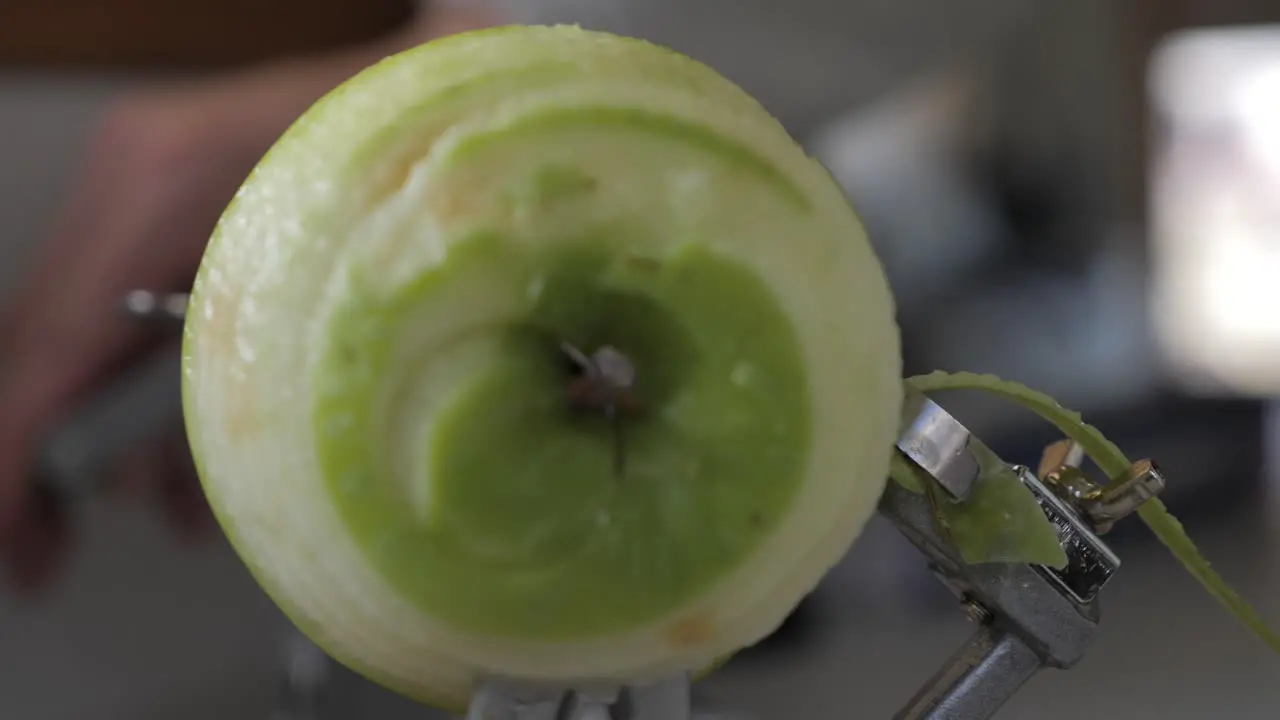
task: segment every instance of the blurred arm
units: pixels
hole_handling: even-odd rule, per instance
[[[431,37],[489,23],[489,17],[443,6],[377,38],[327,51],[289,52],[230,71],[136,88],[113,100],[90,135],[84,158],[71,180],[68,196],[43,242],[36,245],[13,296],[0,312],[0,479],[0,560],[19,587],[35,587],[50,579],[69,548],[71,528],[61,504],[54,503],[32,482],[38,449],[60,421],[151,346],[140,329],[111,311],[131,288],[165,290],[189,287],[213,227],[245,176],[281,134],[316,99],[369,65]],[[160,446],[139,448],[137,466],[103,471],[160,498],[180,527],[190,527],[202,504],[196,482],[177,482],[190,467],[182,438],[160,437]]]
[[[306,54],[366,43],[397,31],[412,21],[417,3],[408,0],[185,0],[9,0],[0,3],[0,69],[7,65],[30,67],[91,67],[196,68],[219,69],[262,61],[285,55]]]

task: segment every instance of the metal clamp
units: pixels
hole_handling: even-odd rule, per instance
[[[1095,531],[1100,535],[1109,532],[1116,522],[1133,513],[1144,503],[1164,490],[1167,484],[1165,477],[1153,461],[1145,459],[1134,462],[1126,472],[1102,485],[1087,477],[1081,470],[1083,455],[1079,445],[1069,440],[1063,440],[1049,446],[1042,457],[1038,474],[1047,486],[1089,520]]]
[[[609,688],[572,690],[494,680],[484,683],[473,698],[466,720],[691,720],[691,685],[688,676],[678,675],[653,683]]]
[[[1138,462],[1125,478],[1105,486],[1085,485],[1078,469],[1083,455],[1075,446],[1056,444],[1047,449],[1041,465],[1043,480],[1024,466],[1011,466],[1056,527],[1069,563],[1061,570],[1030,564],[966,564],[955,549],[938,531],[928,499],[890,483],[878,509],[925,555],[936,574],[959,597],[979,628],[967,644],[895,715],[895,720],[984,720],[993,716],[1027,681],[1043,668],[1069,669],[1081,659],[1099,623],[1098,593],[1119,567],[1120,560],[1098,535],[1164,487],[1164,480],[1149,461]],[[978,461],[969,448],[976,441],[961,424],[925,396],[913,393],[908,408],[916,412],[898,441],[898,452],[932,475],[954,497],[966,496],[978,480]],[[1072,489],[1084,491],[1078,498]]]

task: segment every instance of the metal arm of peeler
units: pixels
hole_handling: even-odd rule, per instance
[[[1062,569],[1010,563],[966,564],[938,525],[930,499],[889,483],[878,508],[921,552],[939,579],[958,596],[967,615],[979,625],[975,633],[894,717],[898,720],[985,720],[993,716],[1033,676],[1043,668],[1069,669],[1081,659],[1099,623],[1098,593],[1120,566],[1120,560],[1101,538],[1114,523],[1163,490],[1165,478],[1151,461],[1136,462],[1126,476],[1098,486],[1079,470],[1082,457],[1079,448],[1064,440],[1047,448],[1036,473],[1024,466],[1011,466],[1056,527],[1069,563]],[[45,446],[37,470],[50,489],[73,496],[94,492],[104,461],[161,423],[180,419],[179,354],[174,350],[122,377],[55,434]],[[677,676],[650,684],[596,689],[533,687],[499,679],[481,683],[466,720],[692,720],[689,677]],[[911,419],[897,442],[897,451],[936,481],[947,501],[965,500],[981,477],[975,447],[982,445],[962,424],[926,396],[910,392],[905,413]],[[187,295],[158,296],[138,290],[126,297],[125,309],[133,317],[171,329],[180,328],[186,309]],[[314,683],[288,682],[282,703],[309,717],[314,710],[306,698],[315,693]],[[308,657],[320,654],[308,645]]]
[[[984,720],[991,717],[1032,677],[1043,668],[1069,669],[1083,656],[1100,620],[1098,593],[1121,565],[1118,557],[1100,538],[1115,522],[1164,489],[1165,479],[1151,461],[1136,462],[1127,475],[1102,486],[1094,484],[1078,469],[1083,455],[1075,444],[1065,441],[1047,447],[1036,474],[1023,465],[1012,468],[1056,527],[1068,561],[1062,570],[1027,564],[966,564],[939,530],[927,498],[890,483],[878,509],[922,552],[939,579],[959,597],[968,615],[980,625],[973,637],[932,677],[896,716],[894,720]],[[897,443],[898,452],[935,478],[951,500],[965,499],[979,479],[979,463],[970,448],[980,444],[962,424],[925,396],[912,393],[908,399],[908,417],[913,417]]]

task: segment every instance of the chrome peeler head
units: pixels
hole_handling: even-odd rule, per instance
[[[1009,465],[1056,528],[1059,542],[1068,559],[1061,570],[1038,565],[997,563],[968,565],[938,526],[927,492],[922,497],[890,483],[880,503],[880,514],[891,521],[925,556],[940,580],[960,598],[963,610],[979,626],[973,638],[895,715],[895,720],[986,720],[1042,668],[1070,669],[1083,657],[1099,622],[1098,594],[1120,566],[1120,560],[1099,536],[1163,489],[1166,481],[1150,461],[1135,463],[1124,476],[1105,484],[1093,483],[1080,468],[1085,456],[1078,444],[1066,440],[1046,447],[1037,473],[1020,465]],[[930,475],[953,500],[964,499],[980,480],[979,461],[973,451],[983,444],[952,416],[921,393],[908,392],[906,420],[896,446],[900,455]]]
[[[466,720],[693,720],[690,679],[683,674],[647,684],[592,688],[571,688],[495,680],[484,682],[474,696]]]

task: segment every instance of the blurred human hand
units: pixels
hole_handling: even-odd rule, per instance
[[[39,447],[58,422],[104,382],[164,339],[150,336],[118,311],[122,297],[135,287],[160,292],[188,290],[215,222],[248,172],[288,125],[315,100],[351,75],[387,55],[433,36],[490,24],[490,17],[473,11],[448,10],[442,15],[424,17],[421,25],[386,42],[309,59],[290,60],[225,77],[138,91],[115,101],[94,129],[70,194],[45,242],[38,245],[21,285],[0,312],[0,556],[17,588],[34,588],[49,580],[70,546],[65,510],[31,478]],[[122,485],[158,501],[178,527],[189,530],[205,526],[207,514],[180,427],[168,437],[158,438],[155,446],[137,449],[133,460],[114,470]]]

